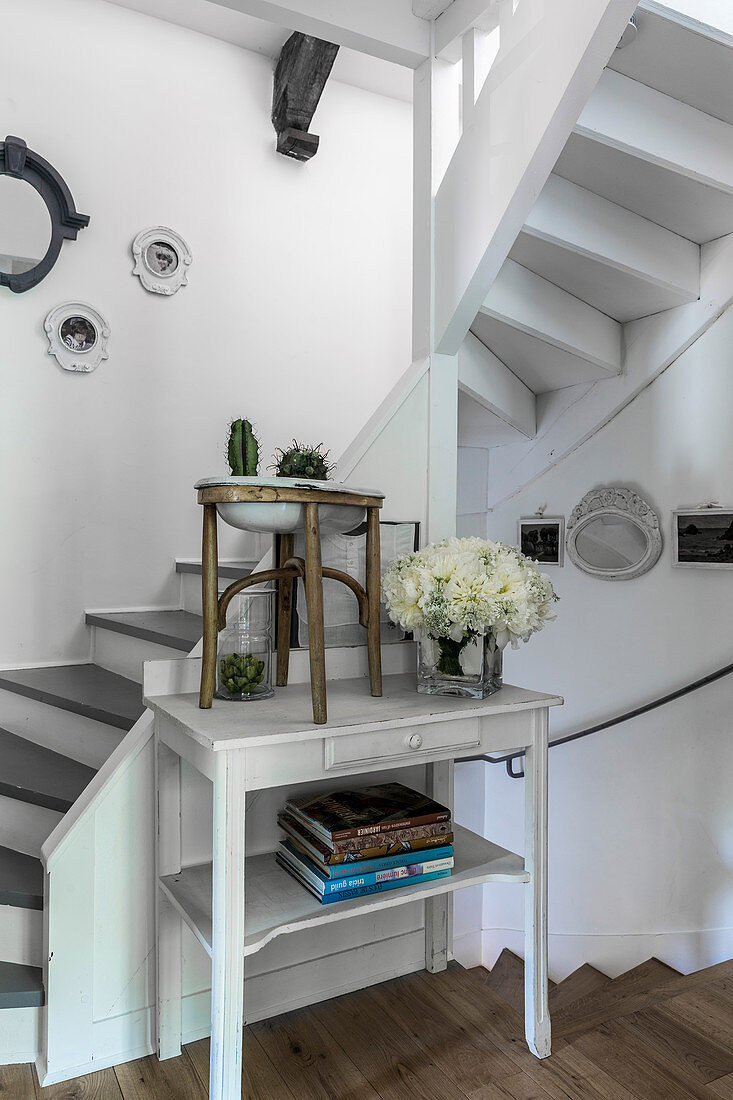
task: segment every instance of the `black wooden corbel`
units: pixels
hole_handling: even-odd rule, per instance
[[[272,115],[272,121],[277,134],[277,152],[302,161],[310,160],[318,150],[319,136],[307,132],[329,76],[339,47],[334,44],[295,31],[284,44],[275,70]]]

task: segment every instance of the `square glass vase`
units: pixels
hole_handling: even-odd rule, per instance
[[[457,641],[447,638],[435,638],[428,636],[418,641],[418,662],[417,691],[422,694],[443,695],[476,698],[485,698],[500,689],[502,685],[503,653],[492,634]]]

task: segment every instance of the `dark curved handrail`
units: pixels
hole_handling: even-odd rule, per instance
[[[704,677],[648,703],[598,724],[549,742],[550,748],[571,742],[602,731],[645,714],[708,685],[733,672],[733,664],[729,664]],[[497,757],[486,754],[464,758],[460,762],[481,760],[494,764],[505,763],[508,775],[514,779],[524,778],[524,770],[514,771],[512,762],[525,756],[524,749]]]

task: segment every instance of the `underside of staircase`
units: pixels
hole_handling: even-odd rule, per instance
[[[476,317],[459,359],[459,444],[465,447],[494,448],[531,443],[557,415],[549,394],[574,387],[598,385],[627,374],[640,325],[664,313],[673,327],[681,311],[701,298],[701,279],[706,247],[733,233],[733,41],[730,36],[683,18],[653,2],[643,0],[636,12],[638,34],[631,44],[615,51],[590,97]]]

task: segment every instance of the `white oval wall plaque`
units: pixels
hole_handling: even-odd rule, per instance
[[[51,310],[44,321],[44,326],[49,342],[48,354],[54,355],[62,369],[71,371],[89,373],[108,357],[107,344],[110,334],[110,328],[104,317],[95,309],[87,304],[79,302],[66,302]]]
[[[170,296],[177,292],[180,287],[187,284],[187,270],[194,258],[186,242],[179,234],[167,227],[157,226],[142,230],[133,241],[132,251],[135,262],[133,273],[138,276],[145,289],[151,292]]]

